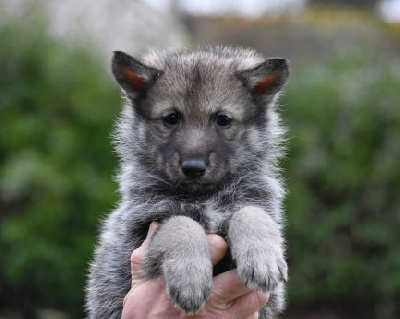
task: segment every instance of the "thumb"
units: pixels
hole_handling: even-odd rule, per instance
[[[141,246],[136,249],[132,252],[130,260],[131,260],[131,271],[132,279],[131,288],[127,295],[124,297],[123,304],[124,306],[129,296],[132,292],[135,286],[139,285],[143,281],[144,277],[143,265],[146,251],[150,241],[155,232],[158,227],[158,222],[152,222],[149,227],[147,235],[144,241]]]
[[[144,277],[143,267],[145,255],[146,251],[151,239],[155,232],[158,227],[158,222],[152,222],[149,227],[149,229],[146,237],[144,241],[141,246],[136,249],[132,252],[130,260],[131,260],[131,266],[132,282],[134,283],[138,281],[141,281]]]

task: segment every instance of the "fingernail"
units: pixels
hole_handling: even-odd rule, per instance
[[[152,236],[158,227],[158,222],[153,221],[150,225],[149,228],[146,238],[148,238]]]

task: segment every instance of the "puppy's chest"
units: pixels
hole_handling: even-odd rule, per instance
[[[190,217],[201,224],[203,226],[207,233],[211,233],[223,235],[225,224],[230,218],[232,212],[228,212],[227,207],[222,207],[215,202],[210,200],[203,203],[196,203],[182,202],[178,204],[177,210],[174,214],[180,215],[184,215]]]

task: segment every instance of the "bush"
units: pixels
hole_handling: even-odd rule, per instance
[[[0,68],[1,72],[0,93],[0,158],[2,164],[0,168],[0,221],[0,283],[0,313],[9,309],[22,313],[29,319],[37,307],[55,307],[69,312],[75,317],[82,317],[83,290],[88,261],[92,254],[99,217],[111,209],[117,198],[116,187],[111,178],[116,165],[109,142],[110,128],[118,110],[119,91],[108,79],[106,69],[93,53],[80,48],[71,48],[48,36],[44,20],[36,15],[25,15],[23,25],[2,19],[0,30]]]
[[[400,234],[400,141],[400,65],[394,61],[382,61],[378,64],[361,52],[354,52],[327,64],[316,63],[295,71],[286,95],[283,99],[284,116],[290,129],[290,152],[286,163],[289,194],[287,202],[290,276],[289,293],[292,309],[329,307],[333,309],[343,309],[350,313],[350,318],[400,318]]]

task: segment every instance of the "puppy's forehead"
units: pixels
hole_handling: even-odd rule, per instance
[[[250,68],[257,64],[260,60],[259,58],[241,58],[228,56],[224,57],[216,56],[206,52],[202,53],[197,52],[192,54],[159,58],[153,57],[145,59],[144,63],[151,64],[154,68],[162,69],[164,73],[156,85],[155,91],[159,96],[154,102],[152,106],[152,115],[156,117],[162,115],[167,112],[172,108],[177,109],[188,116],[199,117],[206,117],[217,112],[224,112],[239,120],[243,118],[244,114],[244,105],[248,97],[244,93],[242,85],[235,75],[236,70]]]

